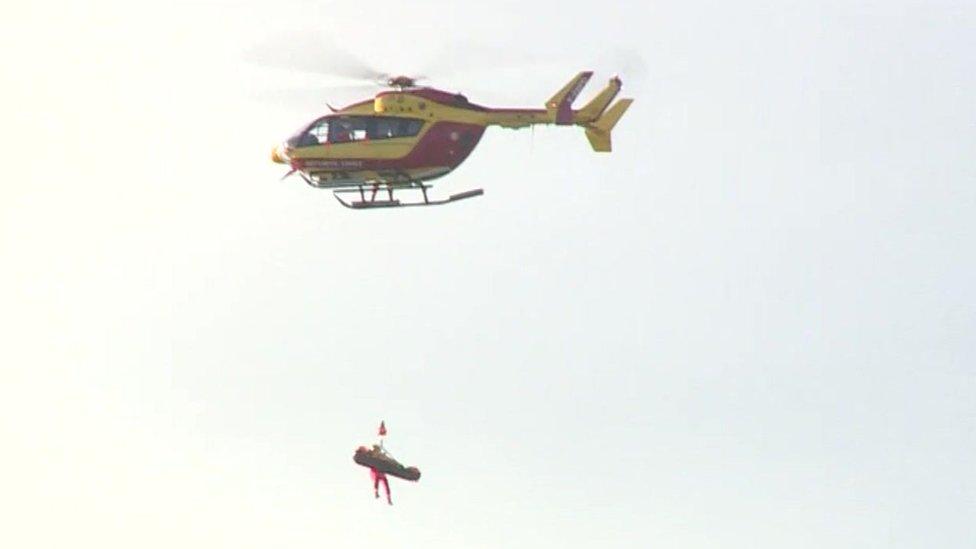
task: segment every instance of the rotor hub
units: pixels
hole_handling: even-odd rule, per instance
[[[404,76],[396,76],[388,79],[386,83],[391,87],[400,89],[414,87],[415,85],[415,79],[410,77]]]

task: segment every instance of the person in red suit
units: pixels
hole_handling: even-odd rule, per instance
[[[370,472],[373,482],[375,498],[379,498],[379,484],[382,483],[384,487],[387,500],[389,505],[392,505],[391,493],[388,481],[386,475],[374,468],[370,468]]]
[[[379,484],[382,483],[384,487],[387,500],[389,505],[392,505],[391,493],[388,480],[384,473],[374,468],[370,468],[370,473],[373,484],[375,498],[379,499]],[[385,426],[385,421],[382,421],[377,434],[381,437],[379,445],[374,445],[373,449],[385,453],[385,449],[383,447],[383,438],[387,433]]]

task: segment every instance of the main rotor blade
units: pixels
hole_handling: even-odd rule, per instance
[[[377,86],[371,85],[349,85],[347,86],[327,86],[293,87],[278,89],[272,89],[254,90],[248,94],[251,98],[260,102],[308,111],[325,112],[327,108],[327,102],[338,107],[346,106],[344,102],[349,102],[369,98],[377,92]]]
[[[323,36],[312,33],[298,32],[287,36],[281,36],[268,39],[244,52],[243,57],[245,61],[259,66],[329,76],[348,78],[375,82],[388,76]]]

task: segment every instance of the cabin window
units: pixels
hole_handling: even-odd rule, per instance
[[[369,139],[386,139],[402,137],[412,137],[417,135],[422,127],[423,121],[414,119],[391,117],[338,117],[331,120],[329,135],[329,142],[336,143]]]
[[[367,126],[365,117],[338,117],[331,120],[328,134],[330,143],[340,143],[356,141],[366,139],[367,135]]]
[[[382,139],[402,137],[412,137],[418,134],[423,124],[422,120],[392,117],[370,117],[368,124],[368,137],[371,139]]]
[[[398,119],[383,117],[381,118],[376,118],[371,125],[372,129],[369,136],[370,139],[382,139],[398,137],[399,136],[398,127]]]
[[[314,123],[305,130],[288,140],[288,144],[294,147],[304,147],[322,145],[327,143],[334,144],[367,140],[377,140],[416,136],[422,128],[424,121],[416,119],[381,116],[330,116]]]

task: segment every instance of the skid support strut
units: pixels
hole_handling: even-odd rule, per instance
[[[339,189],[332,192],[342,206],[352,209],[395,208],[399,207],[430,206],[442,205],[482,195],[483,189],[476,189],[454,194],[445,199],[431,200],[427,192],[430,186],[419,183],[409,185],[392,186],[385,184],[373,184],[368,198],[362,185],[355,188]],[[414,191],[419,189],[422,194],[422,201],[412,201],[404,202],[394,197],[394,191]],[[377,200],[377,192],[384,189],[388,196],[388,200]],[[346,201],[342,196],[351,194],[358,195],[359,200]]]

